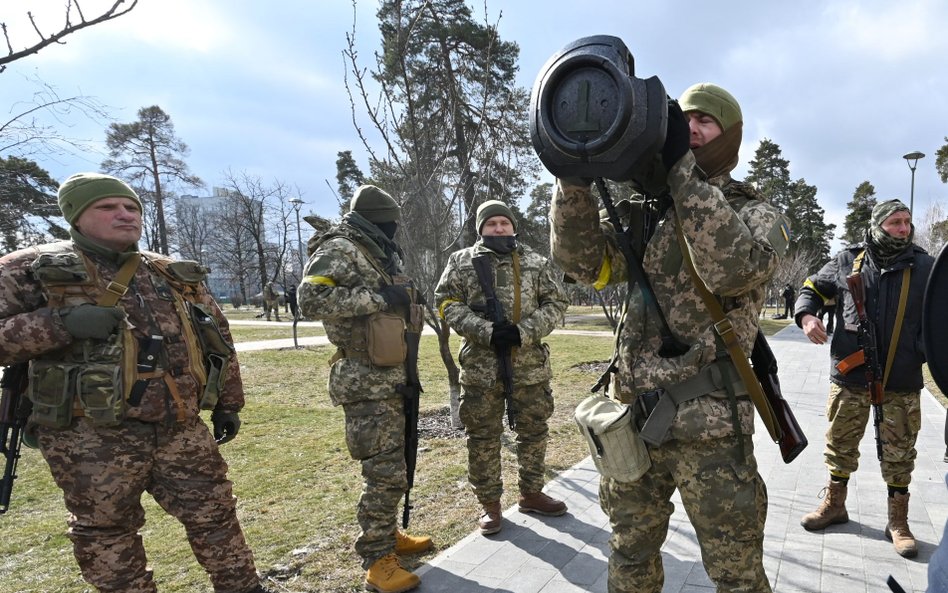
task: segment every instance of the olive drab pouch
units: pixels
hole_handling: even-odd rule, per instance
[[[216,406],[226,380],[230,363],[233,358],[234,349],[221,332],[216,320],[206,305],[198,303],[188,302],[189,313],[204,360],[204,366],[206,373],[206,384],[199,403],[201,410],[213,410]]]
[[[78,400],[86,417],[95,425],[105,427],[119,425],[124,417],[126,402],[122,385],[121,366],[114,364],[88,364],[80,367],[76,377],[76,388]]]
[[[71,424],[73,416],[73,403],[75,395],[75,380],[79,365],[59,361],[41,360],[34,360],[29,363],[27,396],[33,405],[30,421],[40,425],[55,428],[65,428]]]
[[[582,401],[575,410],[574,417],[581,433],[587,442],[592,458],[597,469],[603,477],[625,482],[632,482],[637,480],[652,466],[647,448],[636,430],[631,407],[605,395],[595,394]]]
[[[407,344],[405,339],[406,323],[402,316],[385,312],[375,312],[368,317],[366,331],[368,356],[370,361],[374,366],[385,367],[393,367],[403,365],[407,356]]]

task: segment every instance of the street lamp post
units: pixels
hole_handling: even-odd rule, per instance
[[[910,211],[914,217],[914,176],[918,160],[925,157],[924,153],[918,151],[914,151],[903,155],[911,171],[911,181],[910,204]]]
[[[303,202],[300,198],[296,197],[288,201],[292,204],[296,214],[297,231],[298,239],[298,257],[300,265],[300,274],[302,278],[304,264],[303,255],[301,235],[300,218],[300,210]]]

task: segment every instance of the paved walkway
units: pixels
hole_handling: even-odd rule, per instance
[[[811,534],[799,526],[799,518],[820,503],[817,496],[828,476],[821,459],[826,425],[824,410],[828,389],[829,347],[810,344],[799,329],[792,325],[769,339],[778,360],[783,391],[810,442],[808,448],[790,465],[783,464],[777,446],[769,442],[761,423],[754,443],[761,474],[766,481],[770,501],[765,533],[765,566],[775,593],[851,592],[887,592],[886,579],[891,573],[906,591],[921,593],[927,589],[927,562],[940,539],[948,514],[944,433],[945,411],[928,391],[922,393],[923,426],[919,437],[917,466],[913,475],[909,522],[919,542],[920,555],[910,561],[897,556],[884,535],[886,520],[886,487],[881,478],[870,428],[861,446],[862,467],[850,480],[848,506],[850,522]],[[545,593],[606,592],[609,525],[598,504],[598,475],[588,458],[550,482],[545,491],[568,502],[569,514],[555,519],[518,513],[514,507],[505,511],[504,531],[488,538],[474,532],[417,570],[423,581],[419,593]],[[663,593],[713,593],[714,587],[703,568],[695,535],[676,495],[676,508],[662,552],[666,578]]]

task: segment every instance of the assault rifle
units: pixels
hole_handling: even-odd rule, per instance
[[[783,461],[788,464],[799,455],[808,444],[808,440],[799,425],[787,401],[783,398],[778,376],[777,361],[763,333],[758,330],[751,356],[751,360],[754,373],[773,412],[780,430],[780,435],[778,443]]]
[[[883,457],[883,441],[880,434],[880,427],[884,421],[882,407],[884,396],[883,376],[879,362],[876,342],[873,325],[868,316],[865,303],[866,298],[865,287],[861,274],[852,274],[847,277],[847,283],[856,308],[858,325],[858,341],[863,353],[864,359],[863,366],[873,414],[873,421],[876,444],[877,458],[881,461]]]
[[[488,320],[494,324],[507,322],[502,303],[497,298],[494,286],[490,258],[486,255],[472,256],[472,263],[485,298],[485,310]],[[496,350],[497,357],[504,390],[508,423],[512,430],[515,425],[515,412],[513,406],[513,369],[511,347],[503,347]]]
[[[8,510],[12,492],[13,482],[16,478],[16,468],[20,455],[23,431],[25,427],[28,414],[24,414],[21,408],[21,398],[26,389],[28,370],[28,363],[19,363],[6,368],[0,380],[0,425],[0,453],[5,459],[4,470],[0,484],[0,515]]]
[[[406,328],[405,337],[407,349],[405,362],[406,382],[398,385],[396,389],[403,396],[405,420],[405,453],[407,484],[404,507],[402,518],[402,527],[407,529],[412,506],[410,502],[410,491],[413,485],[417,459],[417,451],[419,442],[418,427],[420,394],[423,390],[419,379],[417,366],[419,351],[420,337],[423,326],[423,306],[418,304],[410,304],[409,309],[409,317]],[[411,288],[410,293],[415,292]]]

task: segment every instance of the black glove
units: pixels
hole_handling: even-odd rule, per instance
[[[506,322],[498,322],[494,323],[492,333],[490,340],[490,344],[494,349],[498,350],[521,346],[521,338],[519,329],[516,325]]]
[[[211,415],[211,419],[213,426],[213,435],[218,444],[223,444],[233,439],[238,433],[241,423],[238,412],[222,410],[214,410]]]
[[[383,287],[378,291],[381,295],[390,309],[404,308],[411,304],[411,298],[406,288],[400,285],[388,285]]]
[[[668,100],[668,118],[665,142],[662,149],[662,160],[666,170],[670,170],[684,155],[690,149],[690,127],[677,101]]]
[[[124,318],[125,314],[122,310],[115,307],[106,307],[90,304],[84,304],[74,307],[61,309],[59,314],[67,331],[76,339],[94,339],[103,340],[108,339]]]

